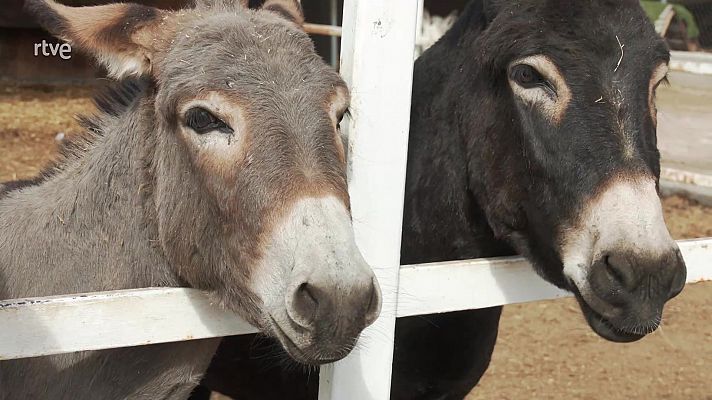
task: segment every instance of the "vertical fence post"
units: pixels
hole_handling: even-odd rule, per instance
[[[347,123],[349,138],[349,187],[356,241],[365,258],[375,271],[383,292],[383,310],[380,318],[364,332],[359,345],[349,357],[335,364],[323,367],[320,376],[319,400],[384,400],[389,399],[400,257],[401,231],[409,123],[416,17],[418,13],[416,1],[346,0],[344,7],[341,72],[352,90],[351,118]]]

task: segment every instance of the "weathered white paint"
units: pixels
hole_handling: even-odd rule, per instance
[[[18,300],[0,301],[0,360],[64,353],[85,350],[94,350],[215,337],[256,332],[256,330],[236,315],[213,304],[206,293],[194,289],[176,288],[149,288]]]
[[[401,270],[398,301],[398,317],[447,312],[469,309],[474,309],[536,300],[566,297],[567,293],[546,282],[536,274],[527,261],[520,257],[504,257],[498,258],[448,262],[419,265],[403,266]]]
[[[701,238],[690,240],[678,241],[678,245],[685,260],[687,267],[687,274],[686,283],[697,283],[705,281],[712,281],[712,238]]]
[[[0,301],[0,360],[56,354],[84,350],[92,350],[252,333],[257,331],[234,314],[211,303],[208,294],[194,289],[178,288],[150,288],[41,298]],[[515,257],[448,262],[401,267],[397,317],[471,309],[565,297],[570,295],[547,283],[537,276],[524,259]],[[687,282],[712,281],[712,238],[678,242],[688,268]],[[357,351],[358,361],[383,361]],[[361,364],[366,373],[374,368],[369,364]],[[369,342],[368,347],[380,345]]]
[[[501,305],[553,299],[572,296],[571,294],[557,288],[540,278],[534,271],[527,261],[519,257],[484,259],[406,266],[401,268],[398,302],[398,317],[483,308]],[[712,238],[677,242],[687,264],[687,283],[693,283],[704,281],[712,281]]]
[[[319,400],[381,400],[389,398],[399,269],[401,231],[409,123],[417,10],[414,3],[409,1],[346,0],[344,6],[341,73],[351,89],[351,117],[345,125],[349,139],[349,187],[356,241],[366,260],[374,269],[382,289],[383,303],[381,317],[363,333],[360,344],[349,357],[321,370]]]
[[[661,172],[660,179],[680,183],[693,185],[708,188],[712,188],[712,176],[668,167],[662,167]]]

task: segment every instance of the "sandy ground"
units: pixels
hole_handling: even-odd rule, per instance
[[[680,72],[670,72],[669,77],[670,85],[662,85],[657,91],[658,121],[658,143],[663,159],[663,163],[667,166],[695,172],[712,171],[712,75],[698,75]]]
[[[666,309],[663,326],[654,334],[638,343],[623,345],[608,343],[599,338],[587,327],[573,299],[510,306],[506,306],[492,366],[479,386],[467,400],[572,399],[600,400],[635,399],[712,400],[712,283],[690,285]],[[20,90],[12,87],[0,87],[0,181],[33,176],[56,152],[55,137],[59,132],[69,136],[82,132],[73,116],[91,110],[90,89],[44,90],[40,88]],[[664,199],[666,218],[673,236],[679,239],[712,236],[712,210],[679,197]]]
[[[56,153],[56,145],[55,138],[57,134],[74,135],[82,131],[74,115],[90,113],[93,108],[91,97],[91,90],[82,88],[72,88],[54,91],[49,88],[28,90],[21,90],[17,88],[0,86],[0,182],[34,176],[40,168],[44,167]]]

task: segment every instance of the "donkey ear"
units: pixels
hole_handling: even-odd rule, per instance
[[[300,0],[268,0],[263,4],[262,9],[274,12],[286,19],[296,24],[301,27],[304,22],[304,16]]]
[[[226,8],[235,6],[236,4],[241,6],[244,8],[249,8],[249,0],[236,0],[238,1],[232,0],[194,0],[193,4],[195,8],[205,8],[224,7]]]
[[[486,26],[490,24],[495,18],[499,13],[501,6],[497,0],[484,0],[482,3],[483,10],[483,14],[485,18]]]
[[[152,70],[152,61],[156,52],[152,28],[162,21],[162,16],[168,12],[137,4],[125,3],[85,7],[70,7],[58,4],[52,0],[26,0],[25,7],[45,29],[57,37],[90,54],[106,67],[110,76],[120,78],[131,75],[146,75]]]

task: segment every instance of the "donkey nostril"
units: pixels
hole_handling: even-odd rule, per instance
[[[611,280],[620,285],[623,289],[632,290],[636,281],[634,268],[630,261],[625,255],[608,254],[603,257],[603,259],[606,271]]]
[[[623,278],[619,272],[616,267],[613,266],[610,255],[606,255],[605,257],[604,255],[604,264],[608,275],[616,281],[622,283],[623,279]]]
[[[304,326],[311,324],[315,319],[319,303],[319,302],[309,283],[304,282],[295,290],[293,304],[295,315],[292,315],[292,319],[299,325]]]

